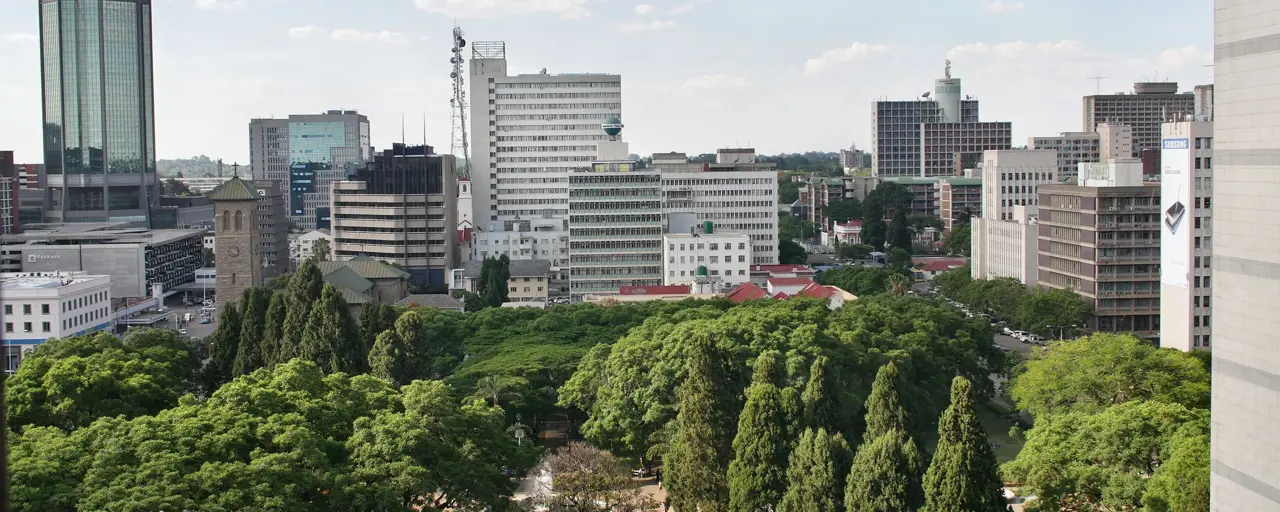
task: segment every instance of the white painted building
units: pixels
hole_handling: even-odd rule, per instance
[[[778,221],[778,189],[776,165],[758,162],[753,148],[717,150],[717,163],[690,163],[683,153],[668,153],[654,154],[652,166],[661,170],[663,194],[663,214],[668,218],[668,232],[687,232],[692,225],[686,227],[679,218],[687,218],[698,224],[711,220],[718,229],[750,235],[753,250],[751,260],[752,264],[777,264],[779,256]]]
[[[82,272],[19,272],[0,274],[0,307],[3,311],[3,329],[0,334],[5,351],[6,371],[13,373],[25,353],[50,338],[62,338],[103,330],[110,330],[114,322],[111,306],[111,277],[104,275],[92,275]]]
[[[466,178],[460,178],[458,182],[457,217],[459,230],[474,228],[473,215],[473,199],[470,179]]]
[[[1037,285],[1037,241],[1038,237],[1037,206],[1015,206],[1012,220],[999,220],[976,217],[972,219],[971,234],[971,275],[974,279],[1013,278],[1028,286]]]
[[[543,260],[551,262],[553,267],[568,267],[569,249],[568,231],[562,229],[563,223],[557,219],[536,218],[511,223],[511,229],[504,229],[504,223],[494,221],[483,223],[473,232],[472,249],[472,261],[481,261],[485,258],[506,255],[512,260]]]
[[[1056,182],[1058,163],[1056,150],[989,150],[984,152],[981,167],[983,192],[981,214],[983,218],[998,220],[1013,220],[1014,206],[1037,206],[1037,185]]]
[[[204,194],[211,191],[230,179],[231,176],[223,177],[193,177],[173,178],[178,182],[183,184],[195,194]]]
[[[1103,122],[1097,125],[1096,130],[1099,135],[1100,144],[1097,162],[1106,162],[1113,159],[1135,158],[1133,128],[1127,125]]]
[[[681,285],[694,283],[702,278],[709,282],[716,282],[729,286],[749,282],[752,251],[750,236],[742,233],[713,231],[708,234],[704,229],[694,233],[670,233],[663,236],[663,285]]]
[[[303,234],[293,235],[292,233],[289,238],[290,257],[295,268],[304,261],[315,255],[315,245],[318,240],[327,240],[330,249],[328,259],[333,259],[332,251],[333,247],[333,236],[325,230],[313,230]]]
[[[1209,121],[1184,121],[1164,124],[1161,160],[1161,228],[1160,345],[1185,351],[1210,349],[1212,339],[1211,301],[1212,289],[1211,269],[1212,245],[1213,123]]]

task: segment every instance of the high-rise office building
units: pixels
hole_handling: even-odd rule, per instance
[[[1276,230],[1276,204],[1280,187],[1275,178],[1280,172],[1280,117],[1274,113],[1280,94],[1273,85],[1280,70],[1280,6],[1273,2],[1214,0],[1214,55],[1215,93],[1221,93],[1221,102],[1214,101],[1214,178],[1213,303],[1212,426],[1210,511],[1225,512],[1276,510],[1280,505],[1280,438],[1273,434],[1280,418],[1280,344],[1276,340],[1280,322],[1274,306],[1280,302],[1280,234]],[[1221,106],[1223,116],[1215,115]]]
[[[330,110],[321,114],[290,115],[287,119],[251,119],[250,124],[250,155],[252,176],[256,179],[279,180],[286,192],[288,215],[297,229],[328,229],[330,225],[329,203],[331,183],[344,180],[372,158],[368,118],[354,110]]]
[[[1213,127],[1210,121],[1183,121],[1165,124],[1163,129],[1161,187],[1161,298],[1160,345],[1181,350],[1209,349],[1211,345],[1211,294],[1213,143]]]
[[[777,264],[779,260],[778,217],[778,176],[775,164],[758,162],[754,148],[718,149],[715,163],[690,163],[683,153],[654,154],[651,166],[661,170],[663,202],[663,214],[667,219],[669,233],[687,233],[689,228],[711,220],[717,228],[749,235],[752,243],[751,264]],[[688,219],[689,225],[682,225],[680,219]]]
[[[42,82],[44,152],[48,200],[44,216],[47,222],[126,222],[143,226],[150,225],[150,207],[158,203],[158,184],[155,164],[151,0],[41,0],[39,6]]]
[[[609,118],[621,118],[621,76],[614,74],[575,73],[569,74],[508,74],[505,43],[500,41],[476,41],[471,43],[470,88],[473,207],[473,221],[480,230],[488,230],[491,222],[502,222],[498,229],[510,231],[518,220],[553,219],[561,222],[559,237],[567,237],[569,174],[575,170],[588,169],[596,158],[596,145],[608,139],[599,127]]]
[[[456,160],[454,156],[435,154],[431,146],[407,146],[398,143],[374,156],[372,161],[346,181],[335,182],[332,196],[333,230],[332,252],[336,260],[348,260],[362,256],[397,264],[409,272],[411,288],[421,291],[444,292],[447,287],[446,278],[457,265],[457,193]]]
[[[1138,158],[1142,149],[1160,149],[1161,127],[1164,122],[1192,114],[1195,106],[1195,96],[1191,93],[1178,93],[1178,84],[1174,82],[1134,83],[1132,93],[1103,94],[1083,96],[1083,131],[1097,131],[1099,123],[1131,126],[1133,142],[1130,155],[1114,155],[1113,158],[1133,157]]]
[[[662,180],[658,168],[639,168],[630,157],[628,143],[616,139],[622,127],[619,120],[611,118],[602,126],[610,140],[599,142],[597,159],[587,169],[575,169],[569,174],[570,280],[571,301],[580,301],[585,294],[616,295],[623,286],[650,286],[662,284],[662,246],[663,226],[662,203]]]

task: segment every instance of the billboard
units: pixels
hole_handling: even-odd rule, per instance
[[[1191,150],[1189,138],[1166,138],[1162,140],[1161,203],[1160,217],[1161,229],[1161,283],[1185,289],[1189,287],[1191,270],[1190,265],[1192,239],[1194,232],[1192,193],[1194,181],[1194,172],[1191,168]]]

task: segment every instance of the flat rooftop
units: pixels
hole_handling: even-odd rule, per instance
[[[38,224],[19,234],[6,235],[0,236],[0,243],[9,244],[32,244],[66,242],[98,243],[107,244],[142,243],[153,245],[159,245],[194,236],[203,236],[207,230],[201,229],[160,229],[150,230],[142,228],[121,228],[120,224],[98,223],[86,223],[82,224],[65,224],[43,229]]]
[[[108,276],[98,275],[91,275],[80,272],[75,273],[67,272],[58,273],[52,272],[20,272],[16,273],[0,273],[0,289],[8,289],[12,290],[23,289],[51,289],[108,278]]]

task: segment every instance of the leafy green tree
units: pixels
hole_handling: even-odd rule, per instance
[[[547,466],[552,476],[551,488],[538,490],[548,494],[537,504],[549,510],[583,512],[648,512],[657,509],[658,503],[634,485],[629,470],[609,452],[575,441],[562,448],[547,458]]]
[[[732,445],[734,457],[728,468],[729,510],[736,512],[753,512],[770,509],[777,505],[786,489],[788,456],[790,449],[788,426],[790,420],[784,408],[782,395],[774,382],[777,360],[777,352],[764,352],[756,359],[752,384],[747,390],[745,406],[739,418],[737,432]]]
[[[899,274],[910,275],[912,272],[913,261],[908,248],[904,248],[900,246],[894,246],[889,251],[887,255],[887,263],[890,270]]]
[[[857,296],[861,297],[884,293],[888,290],[889,279],[892,274],[890,270],[884,268],[854,265],[824,272],[817,277],[820,284],[836,286]]]
[[[905,209],[898,209],[893,212],[890,223],[887,243],[895,249],[901,249],[910,254],[912,249],[912,227],[911,223],[908,219]]]
[[[842,258],[853,260],[864,260],[868,258],[873,249],[872,246],[860,244],[841,244],[836,253]]]
[[[1207,510],[1208,450],[1209,415],[1207,410],[1186,408],[1181,405],[1156,401],[1133,401],[1115,405],[1096,413],[1080,411],[1038,417],[1034,428],[1028,431],[1026,443],[1015,460],[1006,464],[1003,469],[1006,475],[1023,483],[1026,490],[1035,494],[1041,510],[1071,510],[1087,504],[1098,510],[1139,510],[1146,504],[1148,509],[1167,510],[1176,503],[1184,510]]]
[[[378,335],[384,331],[394,328],[394,322],[396,318],[394,306],[381,303],[366,303],[361,309],[358,325],[362,341],[368,349],[372,348]]]
[[[823,428],[805,430],[797,449],[791,456],[788,471],[788,488],[778,508],[779,512],[828,512],[842,509],[844,493],[841,462],[849,460],[847,443],[839,433],[829,433]]]
[[[1160,349],[1131,335],[1096,333],[1076,340],[1053,344],[1050,349],[1038,351],[1025,364],[1025,370],[1015,378],[1010,390],[1016,405],[1037,418],[1051,414],[1076,411],[1094,413],[1113,405],[1133,401],[1155,400],[1182,405],[1189,408],[1209,408],[1210,376],[1198,359],[1189,354],[1172,349]]]
[[[900,385],[900,377],[896,366],[892,361],[880,367],[877,372],[870,391],[866,404],[864,444],[895,429],[905,432],[912,432],[910,417],[901,400]]]
[[[862,241],[872,247],[877,252],[883,251],[888,240],[888,226],[884,219],[887,213],[885,201],[874,191],[863,201],[863,221],[861,235]]]
[[[958,300],[960,293],[968,287],[973,281],[970,266],[966,265],[965,266],[943,272],[933,279],[934,280],[941,294],[947,297]]]
[[[910,290],[911,280],[907,275],[900,273],[894,273],[889,276],[887,288],[889,293],[894,296],[904,296]]]
[[[793,215],[779,215],[779,240],[811,240],[819,230],[820,226],[801,217]]]
[[[788,239],[784,239],[779,241],[779,262],[786,264],[803,264],[807,262],[808,254],[802,246],[793,240]]]
[[[17,430],[41,426],[70,430],[86,426],[98,418],[116,416],[132,417],[156,413],[177,403],[179,397],[193,389],[198,363],[188,342],[171,330],[133,329],[122,338],[105,333],[49,340],[39,345],[25,358],[14,375],[6,379],[6,419],[10,428]]]
[[[272,293],[268,303],[260,344],[262,362],[264,366],[273,366],[281,362],[280,352],[285,320],[288,314],[287,309],[288,300],[285,293]]]
[[[971,239],[971,224],[968,222],[958,223],[953,223],[951,231],[947,234],[943,241],[943,247],[946,254],[954,256],[963,256],[968,257],[971,253],[972,242]]]
[[[228,381],[233,375],[233,368],[235,359],[238,354],[242,327],[242,314],[238,302],[224,305],[218,319],[218,324],[213,334],[210,350],[211,360],[205,370],[205,379],[206,391],[210,392],[218,386]]]
[[[494,407],[500,407],[501,401],[507,398],[518,398],[518,393],[514,391],[515,385],[510,378],[506,379],[502,379],[494,376],[487,376],[480,379],[477,383],[476,390],[473,396],[484,400]]]
[[[857,199],[849,198],[850,199],[835,200],[830,202],[823,210],[823,214],[834,222],[839,223],[845,223],[852,220],[861,218],[861,204]]]
[[[404,345],[410,368],[409,380],[428,379],[440,379],[452,372],[462,359],[465,348],[463,341],[465,333],[461,315],[432,308],[418,308],[401,315],[395,322],[395,331]]]
[[[499,307],[504,303],[509,301],[509,259],[505,254],[498,258],[486,257],[482,265],[478,292],[486,307]]]
[[[313,241],[313,249],[312,247],[313,256],[311,256],[319,261],[330,261],[331,246],[329,240],[325,238],[318,238]]]
[[[844,421],[843,415],[839,412],[840,401],[837,397],[837,392],[839,385],[830,367],[831,363],[829,358],[825,356],[818,356],[813,362],[810,369],[808,381],[801,396],[804,413],[804,425],[808,428],[818,428],[829,429],[833,432],[838,432]]]
[[[362,373],[367,356],[363,351],[363,344],[359,339],[359,334],[341,293],[334,285],[326,284],[323,289],[320,299],[312,306],[299,350],[298,357],[314,362],[326,371],[351,373]]]
[[[1070,289],[1039,289],[1029,293],[1020,301],[1015,317],[1016,324],[1021,328],[1042,336],[1062,337],[1066,335],[1074,335],[1083,329],[1093,315],[1093,306]]]
[[[996,460],[975,410],[973,391],[969,381],[957,375],[953,381],[950,406],[944,411],[938,426],[938,442],[932,462],[924,476],[923,485],[925,500],[924,510],[931,512],[1004,512],[1006,507]]]
[[[723,372],[722,355],[717,351],[711,332],[699,331],[688,342],[688,376],[679,388],[679,412],[676,417],[677,433],[666,458],[668,492],[672,506],[679,510],[724,510],[728,504],[728,485],[726,476],[731,455],[732,419],[726,416],[722,402],[729,391],[725,388],[727,380]]]
[[[232,365],[231,376],[244,375],[264,366],[264,358],[262,348],[268,307],[273,293],[265,288],[254,287],[247,289],[241,302],[243,311],[237,351]]]
[[[307,259],[299,266],[289,281],[287,311],[280,343],[277,363],[299,357],[304,333],[307,327],[310,317],[311,308],[320,297],[324,284],[319,268],[313,260]]]
[[[845,510],[849,512],[910,512],[918,509],[922,504],[921,479],[925,466],[924,458],[912,439],[902,430],[894,428],[863,443],[854,458],[844,495]]]
[[[411,381],[408,365],[407,349],[395,331],[387,330],[378,335],[369,353],[369,361],[370,373],[379,378],[401,385]]]

